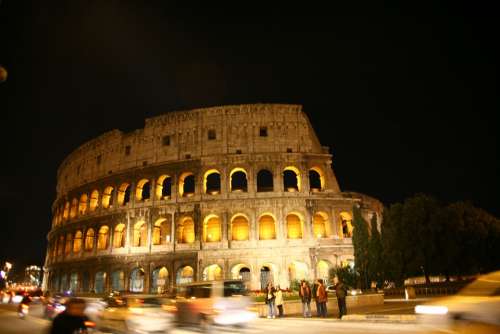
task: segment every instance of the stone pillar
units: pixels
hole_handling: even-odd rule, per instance
[[[129,214],[127,212],[127,217],[126,215],[127,220],[126,231],[126,235],[125,248],[126,248],[128,253],[130,253],[131,243],[131,223]]]
[[[229,226],[228,221],[227,212],[224,212],[221,216],[221,218],[222,238],[221,238],[225,245],[226,244],[227,244],[229,238],[228,237],[228,231],[229,229],[228,224]]]
[[[176,229],[176,225],[177,225],[175,221],[175,213],[173,212],[172,211],[171,216],[171,236],[170,241],[174,247],[174,252],[175,250],[175,245],[176,239],[175,241],[176,232],[175,234]]]

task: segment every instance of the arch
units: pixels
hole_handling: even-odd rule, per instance
[[[106,250],[108,247],[109,231],[109,227],[105,225],[104,225],[99,228],[98,232],[97,249],[100,250]]]
[[[94,190],[91,192],[90,199],[89,208],[90,212],[91,212],[95,211],[98,206],[99,197],[99,193],[98,190]]]
[[[102,200],[102,207],[106,209],[112,207],[113,203],[114,189],[112,186],[107,186],[104,191],[103,193]]]
[[[114,229],[113,242],[113,248],[121,248],[125,247],[126,236],[125,233],[125,224],[121,223],[119,225],[118,223]]]
[[[147,239],[148,235],[147,229],[147,225],[145,221],[139,221],[134,224],[133,237],[133,246],[136,247],[146,247],[147,245]]]
[[[195,240],[195,227],[193,219],[190,217],[184,217],[178,227],[178,237],[177,239],[179,243],[193,243]]]
[[[171,240],[171,224],[164,218],[160,218],[154,223],[153,230],[153,245],[164,245],[170,242]]]
[[[296,261],[292,261],[289,266],[288,268],[289,278],[290,283],[294,282],[292,281],[307,279],[309,270],[307,264],[302,262]]]
[[[71,203],[70,213],[69,214],[70,218],[75,218],[77,214],[78,204],[78,200],[75,198],[74,197]]]
[[[317,278],[321,278],[322,279],[326,282],[330,282],[330,268],[332,268],[332,267],[331,263],[327,260],[319,260],[317,263],[316,267],[317,273]]]
[[[284,191],[287,192],[291,192],[300,191],[301,189],[301,179],[300,172],[298,168],[294,166],[288,166],[284,168],[283,173],[283,179]]]
[[[276,269],[275,271],[275,265],[270,263],[266,263],[261,266],[260,271],[260,276],[261,290],[264,290],[267,286],[269,282],[273,283],[274,285]]]
[[[194,278],[194,269],[190,266],[183,266],[177,270],[176,277],[176,285],[187,284],[192,282]]]
[[[203,179],[203,187],[204,193],[214,195],[219,194],[221,190],[221,176],[220,172],[216,169],[210,169],[205,172]]]
[[[84,271],[82,274],[82,280],[81,278],[82,283],[81,285],[81,289],[83,292],[87,292],[89,291],[90,275],[88,271]]]
[[[102,271],[100,271],[95,274],[94,287],[95,293],[100,294],[105,292],[106,286],[106,281],[107,273]]]
[[[313,233],[315,238],[323,238],[327,237],[327,230],[328,216],[326,213],[322,212],[318,212],[314,214],[313,219]]]
[[[169,278],[169,274],[167,268],[163,266],[164,267],[158,268],[157,268],[152,272],[151,277],[151,293],[156,293],[161,294],[167,292],[168,288]]]
[[[257,174],[257,192],[269,192],[274,190],[273,180],[273,176],[272,172],[266,169],[261,169]]]
[[[230,176],[230,191],[233,192],[247,192],[248,190],[248,175],[246,170],[242,168],[238,167],[231,169]]]
[[[291,213],[286,216],[287,228],[287,235],[288,239],[302,239],[303,237],[303,221],[298,215],[294,213]]]
[[[65,255],[69,255],[71,252],[73,242],[72,233],[67,233],[66,238],[65,245],[65,249],[64,251]]]
[[[63,273],[60,278],[60,290],[63,291],[67,291],[68,289],[68,278],[66,273]]]
[[[147,179],[142,179],[137,183],[136,190],[136,200],[139,201],[145,201],[150,199],[150,181]]]
[[[85,236],[85,249],[86,251],[90,251],[93,250],[94,246],[94,244],[95,232],[93,228],[90,228],[86,231]]]
[[[83,235],[81,230],[77,230],[75,233],[74,239],[73,242],[73,253],[78,253],[81,251],[82,247],[82,241]]]
[[[118,191],[117,202],[118,200],[118,205],[125,205],[129,203],[130,199],[130,184],[126,183],[124,183],[119,187]]]
[[[203,271],[203,275],[202,280],[205,281],[218,280],[222,279],[222,269],[219,265],[215,264],[214,264],[207,266]]]
[[[79,284],[79,280],[78,273],[76,272],[72,272],[70,275],[69,288],[72,292],[76,292],[78,290]]]
[[[87,209],[88,195],[85,193],[81,195],[78,208],[78,214],[81,215],[85,215],[87,211]]]
[[[132,292],[143,292],[144,290],[144,279],[145,275],[144,270],[145,269],[137,267],[132,270],[130,274],[129,285],[129,290]]]
[[[239,241],[248,240],[249,240],[250,229],[249,222],[248,218],[245,215],[241,214],[237,214],[232,217],[231,222],[231,231],[232,235],[231,240]]]
[[[217,215],[211,214],[204,219],[203,228],[203,241],[206,242],[216,242],[221,241],[221,224],[222,226],[220,219]]]
[[[63,255],[64,247],[64,235],[60,235],[58,239],[57,248],[57,256],[61,256]]]
[[[324,173],[322,169],[318,167],[313,167],[309,169],[309,178],[310,190],[314,192],[319,191],[321,191],[325,189],[325,178]]]
[[[124,291],[125,289],[125,272],[122,270],[116,270],[112,272],[111,277],[111,289],[114,291]]]
[[[352,216],[348,211],[344,211],[339,213],[340,217],[342,229],[343,237],[347,238],[351,238],[353,234],[352,217]]]
[[[264,214],[258,219],[259,225],[259,239],[261,240],[265,240],[276,239],[276,226],[274,217],[269,214]]]
[[[67,201],[64,206],[63,217],[64,220],[67,220],[69,217],[70,204],[69,201]]]
[[[182,197],[189,197],[194,195],[195,189],[195,185],[194,174],[191,172],[185,172],[180,175],[179,180],[179,195]]]
[[[157,199],[161,200],[162,199],[170,199],[171,197],[172,178],[170,176],[166,175],[162,175],[157,179],[156,188],[156,193]]]
[[[245,264],[235,264],[231,270],[231,275],[232,279],[240,279],[244,281],[251,281],[251,270],[249,266]]]

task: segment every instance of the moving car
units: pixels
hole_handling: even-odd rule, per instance
[[[500,271],[496,271],[485,275],[480,276],[474,281],[465,287],[455,295],[436,299],[428,303],[415,306],[415,311],[418,316],[418,322],[424,327],[429,327],[447,330],[447,329],[460,327],[468,323],[475,323],[484,324],[490,327],[496,327],[500,333]]]
[[[239,280],[215,280],[189,284],[179,287],[176,303],[176,321],[179,326],[196,325],[208,331],[212,325],[243,327],[256,318],[257,314],[251,311],[251,299],[247,294],[247,290],[243,281]]]

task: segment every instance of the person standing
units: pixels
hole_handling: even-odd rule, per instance
[[[299,291],[299,295],[301,299],[302,303],[303,318],[304,317],[311,317],[311,310],[310,306],[311,298],[311,290],[309,286],[305,280],[303,280],[300,287]]]
[[[281,290],[279,285],[277,285],[276,288],[276,294],[275,292],[276,297],[275,302],[278,309],[278,317],[280,317],[280,318],[284,316],[283,309],[284,305],[283,294]]]
[[[268,306],[268,314],[267,318],[275,318],[275,298],[276,300],[275,292],[276,292],[271,282],[269,282],[266,288],[265,293],[266,293],[265,297],[265,301]]]
[[[317,295],[318,291],[319,284],[318,280],[315,280],[312,289],[312,297],[314,300],[316,307],[316,312],[318,317],[320,317],[320,306]]]
[[[318,280],[319,284],[317,294],[317,298],[319,305],[320,313],[320,317],[326,318],[327,316],[327,306],[326,306],[328,299],[326,289],[321,278]]]
[[[346,302],[347,288],[343,283],[340,277],[335,277],[334,279],[336,282],[334,286],[336,293],[337,300],[338,304],[339,314],[339,319],[341,319],[343,315],[347,314]]]

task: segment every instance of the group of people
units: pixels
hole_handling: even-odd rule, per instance
[[[327,310],[328,294],[323,279],[317,279],[311,288],[306,280],[301,280],[299,291],[299,295],[302,305],[302,313],[304,318],[312,317],[310,302],[314,300],[316,305],[317,317],[327,318]],[[269,282],[265,291],[265,302],[268,306],[268,314],[267,318],[276,318],[276,306],[278,309],[278,317],[284,317],[283,308],[284,302],[282,292],[278,284],[275,288],[271,282]],[[342,316],[347,314],[346,300],[347,292],[347,288],[339,278],[335,276],[334,281],[334,287],[338,304],[339,314],[339,320]]]

